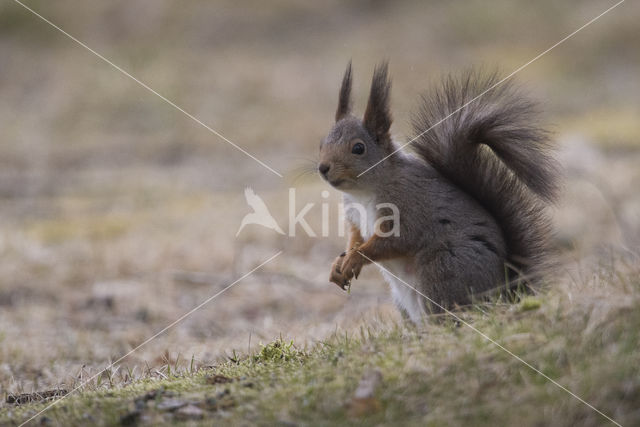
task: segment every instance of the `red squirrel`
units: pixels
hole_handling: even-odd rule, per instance
[[[536,106],[524,97],[510,81],[501,82],[496,74],[485,76],[475,70],[445,78],[440,86],[422,96],[420,107],[411,120],[417,137],[404,150],[391,138],[390,81],[386,62],[376,67],[364,116],[361,120],[352,113],[352,72],[350,62],[342,80],[334,125],[320,146],[319,173],[329,184],[343,193],[346,216],[350,231],[346,252],[337,257],[331,268],[330,281],[345,289],[366,264],[377,263],[391,288],[392,297],[404,316],[418,323],[426,314],[470,303],[474,296],[519,280],[532,283],[538,280],[547,263],[552,227],[546,208],[557,198],[559,169],[553,157],[554,146],[547,133],[536,124]],[[398,218],[376,221],[385,213],[375,208],[383,203],[397,208]]]

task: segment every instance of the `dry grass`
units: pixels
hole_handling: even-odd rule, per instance
[[[341,328],[314,346],[303,346],[280,338],[244,355],[234,353],[213,367],[199,367],[166,355],[160,367],[137,371],[119,365],[86,383],[82,390],[62,400],[44,416],[60,425],[81,425],[88,420],[101,426],[133,422],[150,425],[162,422],[188,421],[199,426],[215,422],[267,425],[290,422],[309,423],[394,425],[401,419],[405,425],[541,425],[602,425],[607,419],[450,316],[439,316],[418,329],[382,318],[369,318],[366,324],[350,332]],[[636,405],[640,390],[640,284],[638,267],[617,254],[614,264],[592,268],[588,278],[567,278],[546,293],[524,299],[520,304],[506,304],[498,301],[478,305],[457,315],[622,425],[636,425],[640,419]],[[0,420],[25,420],[50,402],[12,406],[0,412]],[[572,277],[575,272],[566,272],[563,276]],[[23,400],[34,396],[16,396]],[[378,380],[371,382],[372,373]]]

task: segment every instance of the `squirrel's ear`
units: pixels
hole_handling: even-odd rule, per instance
[[[386,61],[375,68],[368,102],[364,116],[363,123],[365,127],[376,140],[378,143],[385,144],[392,142],[389,132],[392,121],[392,119],[389,107],[389,102],[391,83],[388,77],[388,65]]]
[[[351,95],[352,82],[351,61],[349,61],[342,82],[339,95],[339,101],[338,106],[335,117],[336,122],[343,118],[351,113],[352,104]]]

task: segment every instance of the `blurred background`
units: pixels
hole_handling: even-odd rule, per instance
[[[102,1],[28,1],[24,3],[284,175],[279,178],[16,3],[4,0],[0,6],[0,392],[30,391],[74,382],[104,367],[280,250],[284,253],[122,362],[139,374],[159,375],[166,366],[206,365],[279,336],[310,344],[338,330],[354,330],[360,326],[398,321],[381,276],[370,267],[347,294],[327,281],[329,266],[345,245],[337,233],[339,195],[333,189],[327,202],[320,193],[328,188],[312,173],[319,143],[332,124],[340,80],[349,58],[354,61],[356,110],[362,113],[374,64],[388,58],[393,81],[393,131],[400,142],[412,137],[408,120],[421,92],[447,73],[475,65],[511,72],[613,5],[615,1],[506,1],[390,2],[376,1],[272,2],[132,0]],[[517,78],[544,107],[545,121],[559,143],[566,179],[561,204],[553,211],[564,268],[637,249],[640,220],[640,3],[627,1],[519,73]],[[305,218],[319,234],[322,202],[329,205],[331,236],[311,238],[298,227],[295,239],[252,225],[235,237],[242,217],[250,211],[242,192],[249,185],[263,198],[282,228],[287,231],[288,187],[296,187],[296,212],[307,203],[316,203]]]

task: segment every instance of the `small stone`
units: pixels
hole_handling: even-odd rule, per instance
[[[361,379],[357,388],[354,395],[354,399],[363,399],[373,397],[376,390],[379,386],[382,380],[382,375],[378,370],[373,370],[365,373]]]
[[[376,370],[365,372],[348,406],[348,413],[350,417],[359,417],[379,411],[382,407],[381,402],[374,396],[382,381],[382,374]]]
[[[195,420],[204,418],[205,412],[197,406],[190,404],[182,407],[176,411],[176,418],[183,420]]]
[[[170,398],[165,398],[157,405],[157,409],[164,411],[174,411],[188,405],[188,402],[176,399]]]

